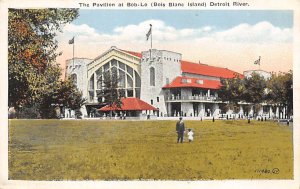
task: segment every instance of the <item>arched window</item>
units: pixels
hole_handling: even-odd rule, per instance
[[[71,77],[71,81],[72,79],[73,84],[77,86],[77,75],[76,74],[72,74]]]
[[[150,69],[150,86],[155,86],[155,70],[152,66]]]

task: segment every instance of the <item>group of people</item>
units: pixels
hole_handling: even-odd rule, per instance
[[[181,143],[183,142],[185,130],[185,125],[182,119],[182,117],[180,117],[178,122],[176,124],[176,131],[178,135],[177,142],[178,143],[180,142]],[[192,142],[193,141],[193,137],[194,133],[193,133],[192,129],[188,129],[188,134],[187,132],[189,142]]]

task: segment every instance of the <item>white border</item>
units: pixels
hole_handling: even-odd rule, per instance
[[[293,85],[294,91],[294,142],[294,180],[247,180],[203,181],[12,181],[8,180],[8,135],[7,104],[8,100],[7,93],[8,86],[7,81],[8,76],[7,73],[7,42],[7,17],[8,8],[44,8],[48,7],[67,8],[79,8],[79,2],[94,2],[98,3],[103,2],[145,2],[149,3],[154,2],[175,2],[177,1],[143,0],[120,0],[116,1],[106,0],[97,0],[93,1],[89,0],[76,1],[66,0],[25,0],[21,1],[15,0],[0,0],[0,61],[1,69],[0,71],[2,79],[0,79],[0,150],[0,188],[37,188],[41,189],[46,188],[109,188],[131,188],[129,189],[141,188],[145,189],[152,188],[197,188],[201,187],[208,188],[228,188],[232,189],[239,188],[247,189],[254,188],[258,188],[267,189],[265,188],[280,189],[284,188],[293,189],[300,189],[300,174],[299,170],[300,166],[300,160],[299,156],[300,150],[300,129],[299,125],[300,117],[299,107],[300,97],[299,93],[300,69],[300,10],[300,0],[243,0],[239,2],[247,2],[251,5],[248,7],[217,7],[195,8],[193,9],[214,10],[220,9],[227,10],[231,10],[235,9],[244,10],[294,10],[294,28],[293,61],[294,81]],[[211,2],[208,0],[195,0],[191,1],[185,0],[179,0],[176,2]],[[210,0],[216,2],[231,2],[232,0]],[[149,7],[147,9],[159,9]],[[183,9],[192,9],[187,7]],[[119,9],[117,6],[115,9]]]

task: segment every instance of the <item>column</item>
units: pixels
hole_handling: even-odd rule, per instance
[[[168,117],[172,117],[171,112],[171,103],[166,103],[167,107],[167,113]]]
[[[94,76],[93,81],[94,91],[94,95],[93,99],[94,103],[97,103],[98,102],[97,95],[97,90],[96,92],[97,86],[97,76],[95,71],[93,75]]]
[[[219,114],[219,108],[218,104],[213,104],[213,108],[212,113],[213,111],[212,116],[217,117]]]

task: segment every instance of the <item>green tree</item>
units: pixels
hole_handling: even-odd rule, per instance
[[[41,108],[41,113],[43,113],[42,118],[53,118],[53,114],[52,113],[56,106],[57,107],[62,107],[69,108],[73,110],[75,110],[76,116],[77,117],[81,116],[80,108],[83,106],[86,101],[86,99],[82,98],[82,92],[77,89],[77,88],[70,78],[64,81],[60,80],[59,80],[56,85],[52,85],[52,89],[49,89],[47,93],[45,93],[40,104]]]
[[[267,100],[270,103],[275,104],[282,107],[286,107],[287,111],[286,113],[290,116],[293,112],[293,73],[290,69],[290,71],[286,73],[279,72],[281,73],[277,74],[273,73],[270,79],[267,83],[267,87],[268,91]]]
[[[71,85],[69,80],[61,81],[61,70],[55,62],[56,58],[62,53],[57,52],[58,43],[55,38],[58,32],[61,32],[64,25],[74,20],[78,15],[78,9],[9,9],[8,24],[8,76],[9,88],[8,92],[9,100],[9,106],[14,106],[18,111],[25,107],[29,110],[31,106],[39,111],[41,118],[50,118],[54,116],[53,112],[56,106],[64,105],[71,108],[78,109],[84,100],[81,94],[74,85]]]
[[[100,80],[102,89],[98,92],[97,97],[98,95],[98,102],[102,103],[102,104],[106,105],[111,108],[121,108],[122,104],[121,98],[125,96],[125,94],[124,90],[119,88],[119,83],[120,79],[117,73],[117,71],[116,69],[112,69],[103,73],[101,77],[99,78]],[[110,111],[110,118],[112,115],[112,111]]]
[[[222,101],[227,103],[226,105],[227,109],[235,109],[238,107],[238,103],[242,101],[242,96],[245,89],[244,83],[243,80],[240,75],[236,74],[234,78],[230,78],[226,79],[222,78],[221,81],[221,86],[218,92],[218,95],[219,97]]]
[[[58,43],[55,39],[57,32],[60,32],[62,27],[67,23],[69,23],[78,16],[78,9],[9,9],[8,16],[8,76],[9,88],[8,92],[9,100],[9,105],[13,106],[17,109],[20,107],[40,101],[41,96],[43,96],[46,78],[42,78],[47,76],[47,69],[51,69],[52,65],[56,58],[60,53],[56,52]],[[47,85],[51,83],[46,83]]]
[[[261,76],[258,74],[254,72],[253,72],[250,77],[248,77],[244,78],[244,86],[245,90],[243,91],[242,98],[243,101],[250,103],[254,105],[254,109],[255,113],[261,108],[261,103],[265,102],[267,93],[266,88],[266,81],[263,76]]]

